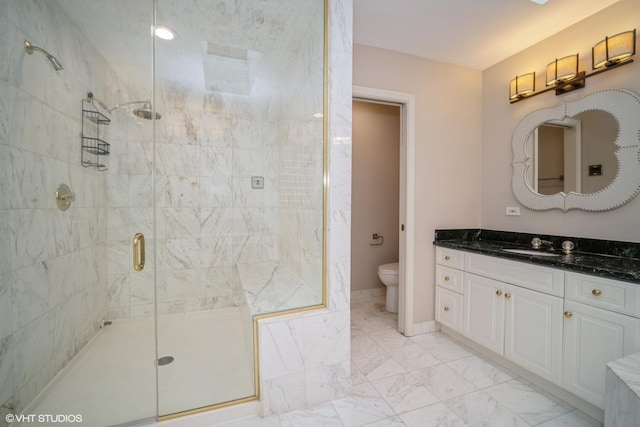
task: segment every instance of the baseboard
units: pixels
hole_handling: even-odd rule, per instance
[[[380,287],[369,289],[353,291],[351,293],[351,300],[355,300],[360,299],[373,297],[384,296],[386,295],[386,287],[382,286],[384,287]]]

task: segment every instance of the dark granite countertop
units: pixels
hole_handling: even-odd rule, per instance
[[[453,230],[436,230],[434,244],[437,246],[483,254],[528,263],[607,278],[629,282],[640,285],[640,243],[612,241],[548,235],[489,230],[477,229],[457,229]],[[535,237],[554,242],[557,252],[563,255],[552,257],[504,252],[504,248],[521,249],[532,249],[530,241]],[[571,240],[576,246],[574,251],[568,255],[564,255],[559,249],[564,240]]]

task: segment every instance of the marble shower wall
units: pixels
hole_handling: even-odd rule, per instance
[[[172,25],[186,46],[157,43],[156,103],[162,118],[156,122],[156,181],[157,231],[158,306],[160,314],[182,313],[248,304],[253,315],[321,303],[322,208],[322,119],[312,116],[323,108],[322,1],[314,0],[283,2],[248,2],[235,5],[227,17],[211,13],[208,1],[198,1],[182,12],[180,2],[158,1],[158,15],[173,17]],[[109,259],[109,318],[123,318],[153,315],[153,271],[134,273],[130,267],[131,236],[139,231],[152,239],[153,199],[150,186],[152,162],[151,122],[135,118],[130,111],[121,110],[114,113],[112,161],[107,180]],[[225,74],[223,53],[240,47],[252,53],[252,77],[244,86],[214,79]],[[245,29],[246,21],[233,22],[248,14],[260,23],[256,31],[268,31],[266,36]],[[252,189],[251,176],[264,177],[264,189]],[[190,70],[176,78],[172,70],[181,63]],[[218,60],[216,72],[207,74],[207,60]],[[195,19],[199,14],[218,21],[216,26]],[[151,97],[139,86],[131,89],[143,99]],[[206,53],[199,51],[204,42]]]
[[[91,338],[97,332],[106,313],[107,301],[105,186],[105,173],[80,166],[81,101],[89,90],[105,93],[114,86],[115,74],[55,2],[39,0],[7,0],[0,3],[0,156],[0,316],[0,413],[21,411]],[[57,210],[54,193],[61,182],[67,184],[77,197],[68,211]],[[28,55],[23,45],[26,39],[54,54],[65,67],[56,73],[45,56],[38,52]]]

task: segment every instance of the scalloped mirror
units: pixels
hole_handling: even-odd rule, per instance
[[[512,186],[514,194],[520,203],[533,210],[561,209],[565,211],[576,209],[591,211],[604,211],[619,207],[631,200],[640,190],[640,97],[629,91],[617,89],[610,89],[595,92],[577,100],[568,100],[554,107],[538,109],[530,113],[521,120],[515,129],[512,141],[513,157],[513,169]]]

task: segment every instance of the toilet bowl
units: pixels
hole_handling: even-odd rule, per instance
[[[399,271],[399,262],[383,264],[378,267],[378,275],[383,284],[386,286],[386,310],[392,313],[398,313]]]

